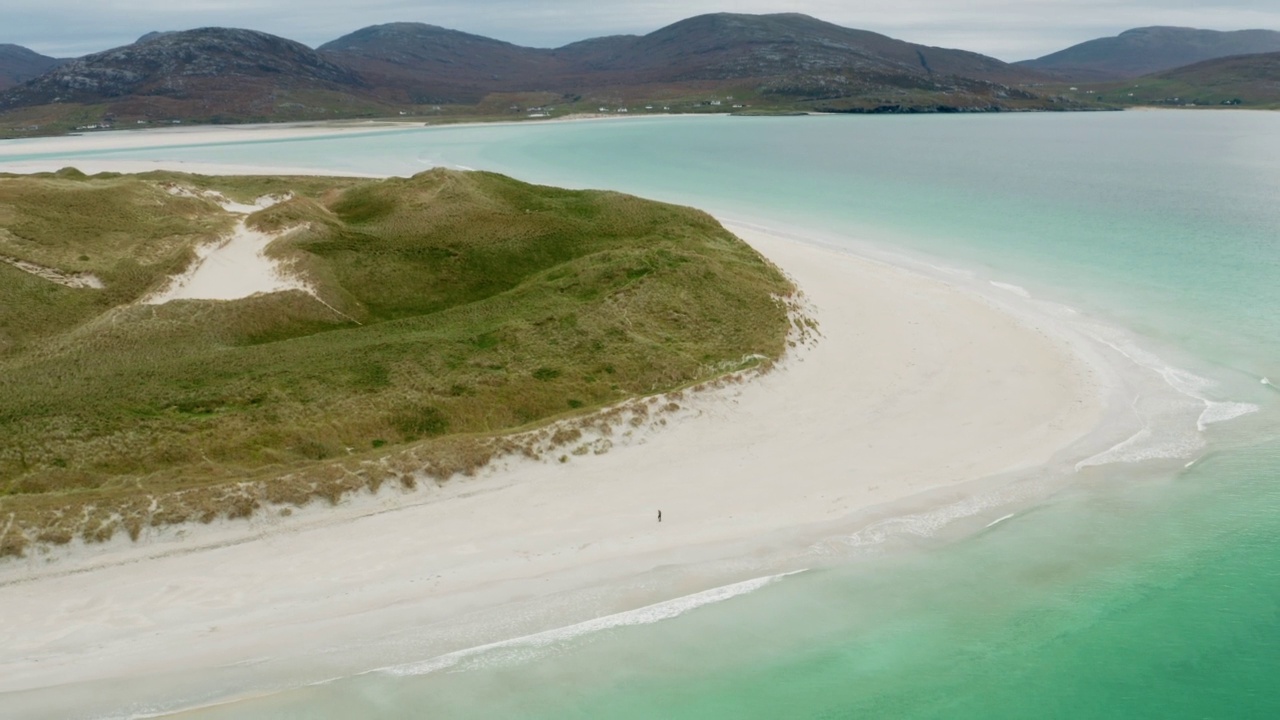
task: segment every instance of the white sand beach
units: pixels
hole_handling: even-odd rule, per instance
[[[671,426],[600,455],[576,456],[566,463],[522,461],[476,478],[456,478],[437,488],[359,498],[337,507],[159,533],[155,537],[0,565],[0,692],[213,668],[239,663],[324,656],[329,671],[345,669],[324,651],[413,627],[424,638],[432,628],[453,628],[440,639],[397,651],[420,660],[423,652],[444,652],[531,631],[702,589],[733,576],[675,572],[681,580],[588,606],[554,609],[565,594],[640,577],[650,571],[770,555],[787,534],[835,523],[924,493],[1047,462],[1099,424],[1107,397],[1104,373],[1080,358],[1052,329],[1002,311],[976,294],[906,270],[735,225],[732,229],[791,276],[811,303],[823,337],[814,346],[797,348],[776,370],[745,384],[688,396]],[[485,628],[471,621],[486,614],[505,617],[505,626]]]
[[[0,159],[9,154],[37,154],[58,152],[72,146],[79,152],[153,148],[197,144],[232,142],[281,140],[326,135],[380,132],[408,127],[421,127],[421,122],[367,121],[347,121],[343,122],[307,122],[229,125],[200,125],[140,126],[133,130],[118,130],[4,141],[0,146]],[[6,172],[26,172],[7,168]]]
[[[232,663],[263,655],[302,654],[326,644],[343,625],[342,636],[381,632],[410,605],[431,621],[694,558],[705,548],[765,536],[774,531],[834,520],[859,510],[934,488],[1040,463],[1093,427],[1102,408],[1091,371],[1053,341],[979,301],[936,282],[856,258],[752,233],[746,238],[793,276],[815,304],[824,337],[773,372],[737,390],[711,392],[692,401],[697,414],[639,444],[564,464],[526,464],[480,479],[455,479],[436,491],[407,495],[345,512],[287,522],[196,529],[183,541],[123,546],[51,563],[13,563],[0,568],[0,691]],[[238,533],[254,537],[251,542],[220,546]],[[82,563],[94,569],[65,575]]]

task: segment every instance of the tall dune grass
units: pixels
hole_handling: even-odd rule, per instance
[[[360,478],[341,468],[354,459],[408,457],[446,478],[498,452],[504,434],[641,396],[679,388],[783,353],[789,324],[786,302],[794,289],[773,267],[702,212],[606,192],[571,191],[528,185],[499,175],[435,170],[404,180],[210,178],[163,174],[85,177],[72,173],[0,181],[0,253],[64,271],[96,273],[105,289],[70,289],[0,263],[0,528],[0,553],[18,553],[30,541],[103,540],[122,528],[136,535],[142,525],[245,515],[267,500],[299,503],[381,483],[388,475]],[[196,245],[230,228],[232,218],[208,198],[173,195],[171,188],[218,191],[245,202],[261,194],[292,192],[294,199],[253,215],[250,223],[266,230],[300,228],[276,241],[268,251],[304,276],[316,292],[289,291],[232,301],[174,301],[156,307],[135,302],[191,262]]]

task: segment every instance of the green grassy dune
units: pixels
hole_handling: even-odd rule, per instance
[[[28,543],[107,539],[121,528],[136,536],[144,526],[249,514],[265,503],[299,503],[376,485],[422,467],[439,477],[476,467],[504,448],[503,435],[638,396],[671,391],[782,353],[789,324],[786,301],[794,289],[773,267],[702,212],[617,194],[533,186],[494,174],[432,171],[407,179],[377,181],[325,178],[215,178],[164,173],[87,177],[70,170],[51,175],[0,178],[0,258],[0,339],[0,554],[19,554]],[[231,229],[236,219],[199,192],[207,189],[247,203],[260,195],[293,193],[294,198],[249,217],[251,227],[286,231],[268,251],[304,276],[315,292],[289,291],[231,301],[175,301],[156,306],[137,303],[195,260],[195,247]],[[21,260],[71,276],[93,275],[104,287],[70,287],[13,266]]]

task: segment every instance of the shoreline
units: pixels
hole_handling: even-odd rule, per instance
[[[144,697],[157,699],[146,713],[174,713],[197,703],[214,704],[365,672],[378,672],[683,599],[719,588],[876,553],[918,549],[920,538],[947,541],[978,534],[1080,478],[1078,465],[1134,435],[1133,395],[1170,391],[1071,313],[1018,287],[977,277],[863,238],[803,234],[718,216],[719,221],[788,273],[816,310],[821,340],[790,352],[772,373],[682,399],[669,427],[564,465],[502,459],[479,475],[403,492],[360,493],[333,507],[314,502],[285,518],[263,512],[247,520],[147,530],[141,541],[73,546],[0,566],[0,706],[59,707],[65,716],[95,717]],[[72,164],[106,173],[166,169],[207,174],[281,174],[380,177],[343,171],[107,159]],[[69,163],[44,160],[47,170]]]
[[[727,112],[651,112],[631,114],[618,114],[585,112],[550,118],[499,119],[489,120],[462,119],[456,122],[434,122],[421,116],[411,120],[397,118],[314,120],[225,124],[160,125],[116,128],[108,130],[0,139],[0,162],[4,162],[6,143],[16,147],[29,146],[37,148],[27,152],[45,152],[43,145],[93,138],[90,144],[116,149],[127,148],[149,148],[188,144],[179,140],[185,135],[212,133],[222,136],[205,142],[242,142],[246,140],[271,140],[297,137],[299,133],[316,136],[375,133],[424,128],[455,128],[618,121],[661,118],[759,117],[846,117],[852,115],[872,116],[877,113],[838,112],[809,110],[752,115]],[[1134,105],[1125,107],[1080,109],[1068,112],[1088,113],[1099,112],[1152,112],[1217,110],[1231,112],[1275,112],[1274,108],[1199,106]],[[1056,109],[1005,111],[1010,113],[1057,114]],[[175,142],[156,142],[157,138],[173,138]],[[148,138],[148,141],[130,142],[125,139]],[[22,173],[39,171],[17,170]]]
[[[394,119],[309,121],[282,123],[255,123],[232,125],[193,125],[125,128],[96,132],[24,138],[0,139],[0,171],[20,174],[55,171],[66,166],[42,160],[12,162],[5,158],[13,155],[50,154],[59,152],[68,144],[77,144],[75,152],[112,151],[226,143],[263,142],[304,138],[316,138],[472,127],[508,127],[549,124],[570,124],[663,118],[728,118],[731,113],[649,113],[633,115],[586,114],[545,119],[439,122]],[[118,169],[128,167],[145,167],[153,164],[164,165],[150,169],[171,169],[181,164],[169,161],[125,161],[107,158],[96,172],[143,172],[147,170]],[[245,174],[280,174],[281,168],[242,166]],[[341,171],[328,174],[362,177],[380,177],[376,175]],[[313,170],[309,172],[287,174],[318,174]],[[237,166],[218,165],[227,169]]]
[[[151,677],[177,672],[197,674],[266,656],[280,670],[343,647],[344,662],[314,660],[311,680],[427,657],[606,615],[792,566],[808,543],[838,527],[864,527],[877,512],[896,518],[904,505],[931,510],[977,482],[1050,463],[1099,426],[1109,382],[1059,338],[940,280],[886,264],[726,222],[728,227],[791,275],[816,309],[822,337],[813,348],[798,348],[768,375],[686,400],[675,427],[566,465],[527,462],[416,493],[356,497],[333,509],[310,506],[290,517],[226,522],[70,552],[51,564],[35,559],[0,565],[0,604],[9,609],[0,625],[0,694]],[[414,627],[419,641],[387,658],[389,633]],[[852,437],[865,446],[852,454]]]

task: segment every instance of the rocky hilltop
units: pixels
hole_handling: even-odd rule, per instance
[[[299,89],[349,90],[364,88],[365,83],[355,71],[330,61],[302,44],[257,31],[220,28],[205,28],[188,31],[150,35],[133,44],[74,60],[6,93],[0,101],[0,107],[54,103],[98,103],[112,99],[153,97],[180,100],[197,99],[223,102],[233,106],[258,104],[278,90]]]

